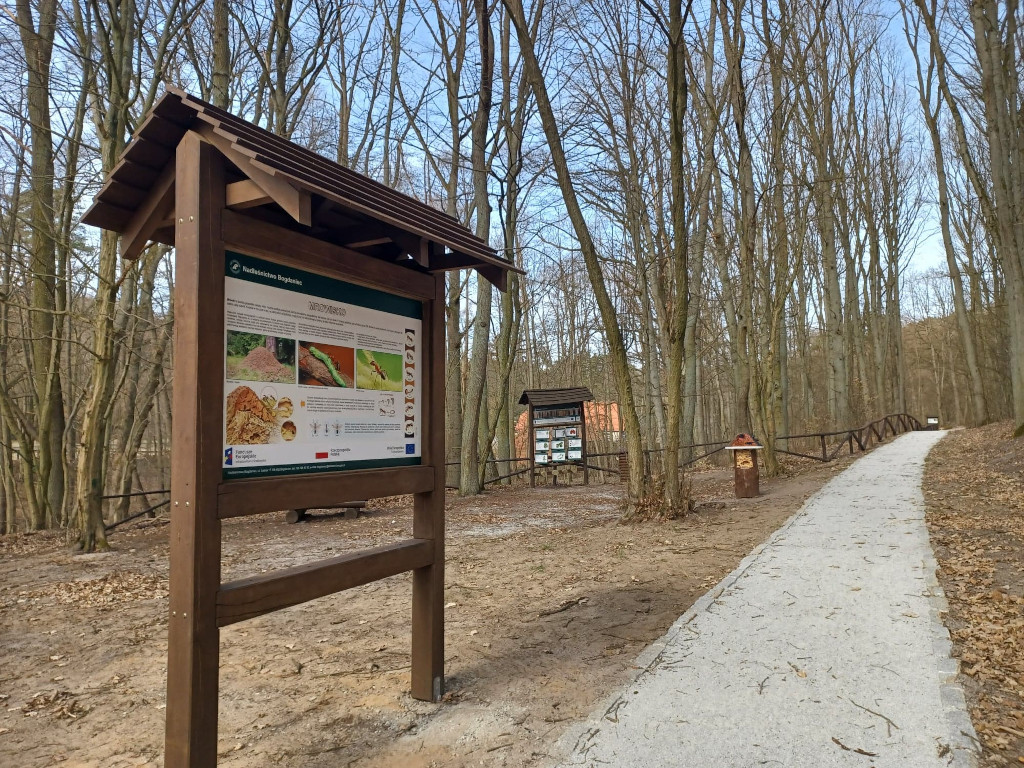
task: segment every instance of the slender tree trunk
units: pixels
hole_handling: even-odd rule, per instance
[[[38,458],[22,466],[38,489],[28,498],[29,527],[38,530],[55,522],[63,507],[64,471],[62,447],[64,424],[59,326],[55,317],[59,294],[65,289],[58,283],[55,233],[54,154],[51,126],[50,74],[58,5],[54,0],[38,0],[35,20],[29,0],[17,0],[17,17],[27,68],[27,110],[31,139],[30,188],[32,192],[29,218],[31,230],[30,276],[31,284],[31,369],[36,409],[35,440]]]
[[[481,452],[490,447],[481,445],[480,428],[489,355],[492,300],[492,285],[479,274],[477,280],[477,311],[472,338],[472,345],[465,399],[463,406],[460,485],[460,494],[471,495],[479,493],[483,487],[479,469]],[[493,93],[494,47],[487,0],[474,0],[477,19],[481,60],[477,110],[472,129],[472,163],[477,237],[487,242],[490,234],[490,211],[486,149]]]
[[[976,0],[968,5],[981,75],[980,91],[985,110],[985,131],[989,150],[992,202],[994,209],[993,236],[1005,274],[1008,297],[1006,304],[1009,333],[1009,358],[1014,418],[1019,427],[1014,434],[1024,434],[1024,167],[1024,129],[1022,125],[1021,72],[1024,42],[1018,28],[1019,0]]]
[[[114,364],[115,348],[116,269],[118,252],[118,236],[114,233],[106,230],[101,234],[100,265],[97,277],[96,310],[93,332],[93,362],[88,401],[81,429],[76,497],[77,502],[75,526],[78,532],[77,549],[87,552],[107,550],[103,515],[103,496],[105,488],[105,469],[106,443],[104,438],[112,404],[115,378]]]
[[[668,80],[672,213],[671,271],[674,278],[674,291],[669,330],[667,436],[665,455],[665,474],[666,516],[685,515],[689,505],[680,465],[680,441],[683,404],[683,374],[689,294],[689,268],[688,264],[689,226],[685,193],[684,165],[686,158],[686,141],[684,130],[687,109],[688,87],[686,68],[686,42],[682,34],[690,9],[690,0],[684,9],[682,0],[669,0]]]
[[[987,423],[989,416],[976,348],[974,332],[971,327],[950,223],[949,188],[946,170],[945,153],[940,132],[940,118],[944,95],[933,93],[932,77],[936,67],[935,50],[930,48],[928,67],[923,69],[918,50],[918,27],[911,28],[909,20],[905,16],[905,31],[915,62],[920,102],[931,142],[934,156],[940,227],[945,255],[953,294],[954,312],[967,367],[967,373],[970,386],[972,411],[971,422],[975,426]]]
[[[644,470],[643,445],[630,367],[616,309],[608,292],[596,247],[580,205],[565,155],[560,132],[534,46],[534,41],[524,15],[521,0],[502,0],[514,24],[524,63],[524,72],[536,99],[539,114],[568,216],[579,241],[584,261],[604,328],[619,398],[620,417],[627,447],[629,472],[627,491],[628,498],[627,515],[635,513],[640,500],[646,496],[647,484]]]
[[[229,6],[229,0],[213,0],[213,52],[211,86],[211,101],[216,106],[226,110],[229,106],[230,69]]]

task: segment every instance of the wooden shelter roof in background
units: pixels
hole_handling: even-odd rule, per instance
[[[503,290],[509,270],[521,271],[449,215],[177,89],[169,87],[144,120],[83,218],[84,223],[122,233],[122,256],[134,259],[149,240],[173,245],[174,164],[176,147],[188,130],[196,131],[227,158],[227,207],[359,253],[431,272],[471,267]]]
[[[521,405],[529,404],[535,407],[544,407],[593,401],[594,397],[588,387],[577,387],[573,388],[524,390],[519,401]]]

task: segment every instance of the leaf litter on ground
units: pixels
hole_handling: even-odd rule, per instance
[[[1024,441],[1012,439],[1012,424],[1001,423],[954,432],[936,446],[928,457],[924,482],[928,525],[939,565],[939,577],[950,607],[945,619],[961,664],[961,678],[986,765],[1024,764],[1024,483]]]

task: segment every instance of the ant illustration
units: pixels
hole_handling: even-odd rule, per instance
[[[387,374],[373,357],[367,353],[368,362],[376,375],[383,381],[387,381],[388,377]]]
[[[332,426],[335,436],[340,436],[341,432],[341,426],[339,422],[335,422]]]
[[[311,421],[310,425],[313,437],[317,437],[319,433],[320,425],[318,421]]]

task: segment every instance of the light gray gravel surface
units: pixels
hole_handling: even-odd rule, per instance
[[[601,707],[589,721],[566,732],[557,749],[566,766],[680,766],[891,767],[971,766],[975,763],[974,738],[947,633],[938,615],[945,605],[924,520],[921,486],[924,458],[944,432],[918,432],[905,435],[863,457],[832,480],[762,546],[675,623],[668,633],[638,658],[638,676]]]

